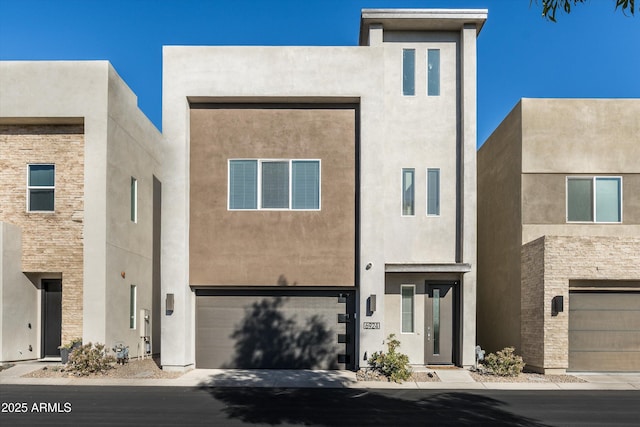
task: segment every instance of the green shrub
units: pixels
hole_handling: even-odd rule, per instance
[[[499,376],[518,376],[523,370],[525,364],[523,361],[522,357],[514,354],[515,349],[512,347],[507,347],[502,350],[496,352],[496,354],[492,353],[486,356],[482,364],[492,373]]]
[[[108,355],[104,344],[96,343],[95,345],[89,343],[74,349],[69,356],[69,361],[66,370],[80,376],[85,376],[94,373],[103,373],[113,368],[113,363],[115,363],[115,359],[112,355]]]
[[[386,341],[388,349],[387,353],[381,352],[374,352],[368,361],[370,368],[381,373],[391,381],[397,382],[401,382],[410,378],[411,374],[411,370],[409,363],[408,356],[395,351],[400,345],[400,341],[395,338],[395,334],[390,334]]]

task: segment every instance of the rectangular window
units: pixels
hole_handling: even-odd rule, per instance
[[[622,221],[622,177],[569,177],[567,180],[567,222],[593,222],[618,223]]]
[[[414,333],[414,303],[415,285],[401,285],[401,333]]]
[[[130,201],[130,217],[132,222],[137,223],[137,208],[138,202],[137,204],[138,192],[137,179],[131,176]]]
[[[257,160],[233,160],[229,162],[229,209],[257,209]]]
[[[427,56],[427,92],[428,96],[440,96],[440,49],[429,49]]]
[[[403,49],[402,77],[402,81],[403,95],[407,96],[411,96],[415,95],[415,49]]]
[[[321,177],[319,160],[255,160],[229,160],[229,210],[281,209],[304,210],[320,210],[320,185]]]
[[[292,209],[318,209],[320,202],[320,173],[319,162],[315,161],[292,161]]]
[[[440,169],[427,169],[427,215],[432,215],[436,216],[440,215]]]
[[[136,329],[136,318],[137,300],[136,302],[137,296],[137,292],[136,285],[131,285],[130,288],[130,321],[129,323],[130,329]]]
[[[32,164],[28,166],[28,181],[27,185],[28,189],[28,211],[33,212],[53,212],[55,204],[55,165],[51,164]]]
[[[415,215],[415,187],[414,182],[415,174],[415,170],[411,168],[411,169],[406,168],[402,170],[402,216],[411,216]]]
[[[266,209],[270,208],[275,209],[289,209],[289,162],[277,161],[266,161],[261,163],[262,169],[261,180],[262,178],[261,208]]]

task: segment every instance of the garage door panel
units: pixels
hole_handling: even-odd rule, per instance
[[[640,292],[634,291],[571,291],[569,301],[569,370],[578,371],[640,371]]]
[[[640,358],[636,352],[629,353],[614,351],[616,352],[573,352],[569,351],[569,361],[570,367],[573,366],[572,371],[619,371],[636,372],[640,371]]]
[[[326,291],[289,296],[281,292],[262,292],[258,295],[228,295],[223,293],[211,295],[197,295],[196,300],[196,366],[200,368],[262,368],[321,369],[344,368],[345,364],[338,364],[338,354],[347,354],[347,344],[338,342],[338,334],[347,334],[347,325],[338,321],[338,314],[346,314],[347,304],[338,300],[338,294]]]
[[[594,331],[603,330],[634,331],[640,331],[640,317],[636,311],[596,310],[584,310],[580,311],[571,312],[569,328],[573,331],[582,330]]]
[[[636,331],[625,331],[621,332],[603,331],[582,331],[578,332],[574,331],[570,334],[569,341],[569,348],[573,351],[600,351],[614,349],[621,351],[633,351],[640,352],[640,332]]]
[[[640,310],[640,292],[572,292],[570,295],[569,306],[571,311],[586,310],[600,310],[604,308],[615,310]]]

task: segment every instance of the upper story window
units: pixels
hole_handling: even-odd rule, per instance
[[[415,95],[415,49],[403,49],[402,76],[402,91],[403,95],[407,96],[411,96]]]
[[[427,96],[440,96],[440,49],[428,49],[427,56]]]
[[[415,169],[411,168],[402,168],[402,216],[415,216]]]
[[[440,215],[440,169],[432,168],[427,169],[427,215],[434,216]]]
[[[137,223],[138,209],[138,183],[136,178],[132,177],[131,176],[130,199],[130,218],[132,222]]]
[[[567,222],[588,222],[611,223],[618,223],[622,221],[622,177],[567,177]]]
[[[298,160],[240,159],[238,160],[229,160],[229,166],[228,209],[233,210],[253,210],[257,209],[274,210],[320,210],[320,191],[321,185],[320,160]]]
[[[28,205],[27,209],[31,212],[53,212],[55,205],[55,165],[51,164],[32,164],[28,166]]]

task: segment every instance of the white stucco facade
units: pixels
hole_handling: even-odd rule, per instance
[[[487,16],[487,10],[363,10],[361,22],[360,47],[260,47],[166,46],[163,52],[163,85],[164,179],[162,203],[162,295],[173,294],[175,308],[162,319],[163,367],[167,369],[185,369],[195,365],[195,294],[190,286],[189,269],[189,103],[349,103],[358,105],[359,217],[354,219],[358,228],[356,288],[358,296],[356,318],[357,357],[360,365],[366,364],[366,356],[383,348],[382,343],[389,333],[397,333],[400,326],[399,295],[386,295],[387,275],[417,273],[434,280],[455,280],[459,297],[454,364],[468,366],[474,363],[475,332],[476,226],[476,38]],[[416,308],[416,329],[411,337],[402,335],[403,350],[410,355],[412,364],[425,364],[425,335],[422,308]],[[401,175],[403,167],[415,169],[415,216],[401,216]],[[426,215],[426,175],[429,168],[440,169],[440,213],[434,217]],[[426,96],[426,57],[428,49],[440,50],[440,96]],[[402,96],[402,49],[416,49],[415,96]],[[372,294],[377,296],[377,310],[368,313],[367,300]],[[380,329],[363,329],[363,322],[380,322]]]

